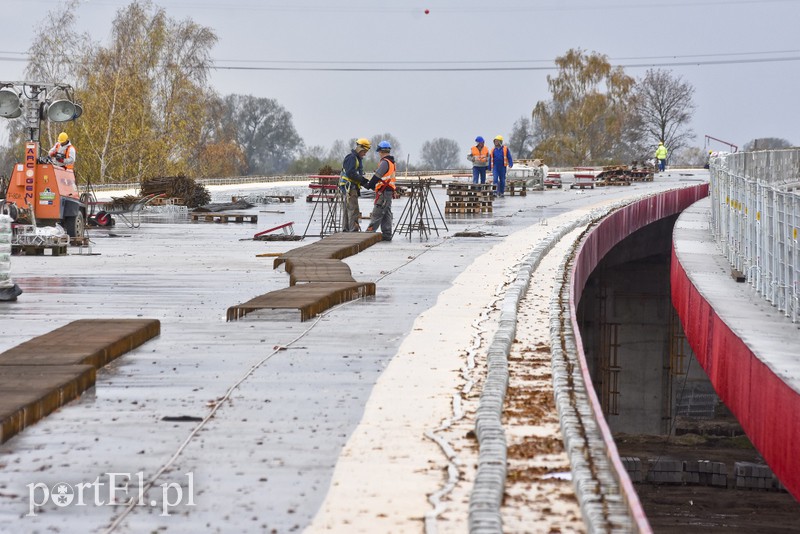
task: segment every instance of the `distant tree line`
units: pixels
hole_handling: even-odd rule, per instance
[[[149,0],[137,0],[117,10],[108,44],[99,43],[75,31],[75,9],[79,0],[69,0],[48,14],[38,29],[36,41],[30,46],[26,78],[42,82],[71,84],[84,112],[79,120],[65,124],[43,123],[41,145],[47,149],[63,128],[79,150],[79,177],[94,182],[137,182],[159,176],[209,177],[251,175],[338,173],[343,156],[353,147],[354,139],[335,140],[330,147],[307,146],[294,127],[291,114],[274,99],[238,94],[219,96],[208,83],[212,49],[218,38],[212,30],[188,19],[176,21]],[[688,127],[694,109],[692,85],[666,71],[650,70],[638,81],[611,66],[604,55],[571,49],[556,60],[558,73],[547,78],[551,99],[537,102],[531,113],[515,122],[506,141],[516,159],[539,157],[552,166],[611,164],[651,158],[658,141],[663,140],[673,156],[683,154],[702,163],[705,154],[688,146],[694,134]],[[399,170],[450,169],[468,165],[457,141],[438,137],[423,143],[419,162],[409,163],[398,140],[390,132],[370,136],[373,144],[386,139],[392,144]],[[10,121],[9,145],[0,149],[0,165],[6,170],[20,157],[27,132],[23,120]],[[762,139],[752,145],[758,149],[770,147],[783,140]],[[374,150],[367,159],[376,159]]]

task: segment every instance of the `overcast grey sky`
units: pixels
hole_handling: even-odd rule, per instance
[[[553,59],[574,47],[602,53],[632,76],[640,79],[648,68],[666,68],[695,86],[694,145],[703,148],[705,134],[740,145],[756,137],[779,137],[800,145],[800,0],[680,0],[672,3],[649,0],[502,0],[491,2],[471,0],[358,0],[157,0],[173,19],[189,18],[215,30],[219,41],[212,54],[219,68],[211,73],[211,83],[220,94],[238,93],[273,98],[292,113],[296,129],[307,144],[329,147],[333,141],[390,132],[399,140],[403,152],[417,162],[422,142],[443,136],[458,141],[465,155],[475,136],[509,135],[514,121],[529,114],[537,101],[549,99],[546,76],[555,74]],[[57,0],[2,0],[3,29],[0,33],[0,80],[18,80],[22,75],[24,53],[36,37],[34,29]],[[77,10],[78,30],[90,32],[94,39],[107,44],[115,12],[128,1],[85,0]],[[715,142],[713,149],[726,148]]]

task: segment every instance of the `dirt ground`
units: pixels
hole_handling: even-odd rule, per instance
[[[687,534],[701,530],[705,533],[728,532],[779,533],[800,532],[800,504],[789,493],[781,491],[747,490],[732,489],[735,483],[734,463],[738,461],[765,463],[746,436],[722,426],[710,431],[727,436],[713,436],[688,433],[668,439],[664,436],[616,435],[615,439],[621,456],[637,456],[645,466],[648,459],[705,460],[726,462],[728,471],[728,488],[707,486],[640,483],[634,484],[654,532]]]

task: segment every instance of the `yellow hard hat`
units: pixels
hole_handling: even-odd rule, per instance
[[[499,140],[497,141],[503,142],[503,137],[500,135],[496,135],[498,136],[495,136],[494,140]]]
[[[58,136],[58,143],[62,144],[68,141],[69,140],[68,136],[65,132],[61,132]]]
[[[369,140],[365,138],[360,138],[356,140],[356,145],[363,148],[367,150],[371,150],[371,144]]]

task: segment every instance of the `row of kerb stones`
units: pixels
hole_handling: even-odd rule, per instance
[[[648,460],[646,472],[643,468],[642,461],[637,457],[622,457],[621,460],[632,482],[639,483],[697,485],[712,486],[728,488],[728,468],[725,462],[702,460],[688,461],[669,459]],[[767,465],[744,462],[735,462],[732,484],[731,488],[740,489],[751,489],[781,491],[787,491]]]

